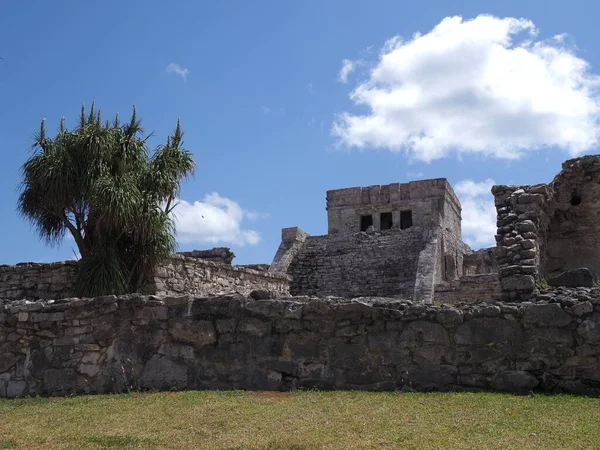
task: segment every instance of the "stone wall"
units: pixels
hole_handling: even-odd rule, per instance
[[[492,300],[500,300],[502,297],[498,274],[494,273],[489,274],[485,274],[465,275],[456,280],[440,283],[435,285],[435,291],[434,300],[435,304],[443,302],[452,304],[465,303],[473,303]]]
[[[497,248],[496,252],[502,289],[508,298],[526,300],[535,292],[535,281],[552,278],[566,271],[587,267],[594,278],[600,277],[600,168],[600,155],[589,155],[565,161],[560,172],[549,185],[544,184],[519,186],[496,186],[492,188],[498,215]]]
[[[276,274],[228,265],[215,263],[201,259],[187,257],[179,255],[175,255],[158,268],[154,277],[149,283],[148,292],[160,295],[187,294],[200,295],[236,292],[247,294],[254,290],[266,290],[289,294],[290,277],[284,274]]]
[[[64,298],[73,296],[73,282],[77,263],[73,261],[51,263],[22,263],[14,265],[0,265],[0,298],[9,299],[53,299]]]
[[[289,246],[295,253],[289,260],[286,273],[292,277],[291,290],[292,295],[317,295],[322,296],[333,295],[345,297],[372,296],[400,296],[407,299],[413,298],[420,253],[431,236],[431,231],[416,227],[403,230],[394,229],[378,232],[327,235],[323,236],[302,236],[303,240],[302,244],[294,247],[291,240]],[[271,269],[278,265],[274,262]]]
[[[486,303],[459,308],[421,305],[381,298],[348,301],[299,298],[253,301],[240,295],[215,297],[108,297],[30,303],[16,301],[0,304],[0,396],[57,395],[122,392],[132,389],[250,389],[284,390],[300,388],[383,390],[495,390],[525,393],[532,390],[600,395],[600,288],[568,290],[558,289],[533,298],[534,303]]]
[[[494,247],[490,248],[485,248],[474,251],[466,252],[463,256],[463,275],[497,274],[499,268],[497,258],[497,249]]]
[[[515,300],[528,300],[536,290],[536,282],[539,278],[539,269],[543,264],[545,253],[545,231],[548,225],[547,208],[552,193],[545,184],[532,186],[493,186],[492,191],[495,198],[498,231],[496,237],[497,247],[496,254],[499,267],[498,272],[502,290],[508,298]]]
[[[401,211],[412,211],[412,225],[432,229],[440,225],[440,217],[445,214],[445,202],[454,203],[454,208],[458,213],[460,228],[460,204],[450,185],[445,178],[414,181],[407,183],[395,183],[387,185],[377,185],[365,187],[356,187],[327,191],[328,234],[349,234],[360,232],[361,215],[371,215],[373,220],[373,231],[381,231],[381,213],[392,213],[393,228],[400,228],[401,216]]]
[[[224,247],[216,247],[211,249],[205,250],[194,250],[186,252],[178,252],[177,254],[182,256],[201,259],[217,263],[230,265],[235,257],[235,255],[230,248]]]
[[[545,253],[540,269],[541,278],[549,278],[559,274],[564,271],[584,267],[589,269],[595,278],[600,278],[600,155],[591,155],[566,161],[562,165],[562,170],[554,179],[550,186],[552,193],[552,200],[550,204],[547,230],[545,236]]]
[[[290,277],[284,274],[273,274],[266,271],[267,265],[260,270],[215,263],[202,259],[178,255],[174,255],[157,270],[155,276],[150,279],[143,292],[151,294],[211,294],[229,292],[238,292],[247,294],[254,290],[266,290],[289,294]],[[77,265],[75,261],[52,263],[28,263],[0,266],[0,299],[24,299],[31,300],[68,298],[74,296],[73,284]]]

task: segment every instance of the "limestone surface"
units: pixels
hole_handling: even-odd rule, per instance
[[[68,299],[56,301],[6,301],[0,304],[0,397],[122,392],[134,389],[241,389],[286,390],[300,388],[385,390],[494,390],[523,393],[532,390],[600,395],[600,287],[570,289],[561,287],[538,294],[525,303],[485,302],[457,307],[426,305],[380,297],[351,299],[298,297],[258,300],[238,294],[215,296],[108,296],[91,299]]]

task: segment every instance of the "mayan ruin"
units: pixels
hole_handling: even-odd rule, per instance
[[[298,228],[283,228],[281,243],[271,265],[232,266],[233,254],[227,247],[172,255],[146,283],[144,293],[92,298],[73,298],[74,262],[0,266],[0,350],[0,395],[4,397],[121,391],[127,384],[156,389],[292,389],[300,387],[382,390],[396,389],[439,390],[479,388],[516,392],[538,389],[550,392],[600,393],[597,356],[600,346],[600,262],[598,258],[600,155],[569,159],[551,183],[528,186],[497,185],[492,188],[498,215],[497,247],[474,251],[461,240],[461,205],[447,179],[437,179],[379,186],[347,188],[327,192],[327,236],[310,236]]]

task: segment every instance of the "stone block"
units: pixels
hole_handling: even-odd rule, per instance
[[[522,338],[522,330],[518,323],[500,318],[481,318],[467,321],[458,327],[455,334],[455,341],[458,345],[481,346],[486,346],[494,344],[514,344],[520,342]]]
[[[47,322],[60,321],[64,320],[65,316],[64,317],[64,312],[56,312],[54,313],[31,313],[31,322],[37,323],[38,322]]]
[[[402,346],[417,347],[426,344],[448,345],[449,339],[447,330],[439,324],[433,322],[419,321],[411,322],[401,334],[399,338],[398,345]]]
[[[22,381],[12,380],[7,382],[6,387],[6,396],[9,398],[14,398],[23,396],[25,392],[26,386],[26,382],[22,380]]]
[[[248,319],[240,322],[238,329],[240,333],[248,334],[248,335],[261,337],[270,334],[271,330],[271,324],[268,322],[261,321],[257,319]]]
[[[522,233],[528,232],[532,232],[536,230],[536,227],[533,221],[529,220],[522,220],[524,221],[517,222],[515,226],[516,230]]]
[[[590,342],[600,342],[600,313],[596,312],[593,316],[583,321],[579,327],[578,326],[577,332],[585,341]]]
[[[592,304],[588,301],[583,301],[585,302],[578,303],[574,305],[571,307],[571,311],[577,316],[583,316],[592,313],[594,309]]]
[[[137,310],[134,315],[134,319],[149,320],[166,320],[168,316],[168,308],[163,306],[156,307],[147,307]]]
[[[78,370],[81,374],[89,377],[93,377],[97,375],[98,374],[100,370],[100,366],[96,364],[83,364],[79,365]]]
[[[444,308],[438,312],[436,316],[436,320],[440,323],[447,326],[455,326],[460,325],[463,321],[463,314],[460,310],[452,308]]]
[[[173,322],[169,329],[169,331],[175,340],[180,341],[199,346],[210,345],[214,344],[216,341],[216,333],[211,321],[203,320],[195,320],[185,319],[183,320],[177,320]]]
[[[523,316],[522,321],[523,325],[533,325],[546,328],[551,327],[562,327],[571,323],[573,319],[571,315],[564,311],[559,304],[553,303],[554,304],[538,305],[532,305],[527,307]]]
[[[513,291],[532,292],[535,288],[535,280],[533,276],[529,275],[512,275],[500,279],[501,285],[503,291]]]
[[[184,389],[187,385],[188,380],[187,367],[155,354],[145,365],[141,373],[140,381],[143,387],[147,388],[162,389]]]
[[[491,380],[490,384],[493,389],[499,390],[504,392],[525,393],[535,388],[539,385],[539,381],[536,377],[525,371],[503,371],[495,375]]]
[[[594,279],[589,269],[585,268],[579,268],[572,270],[566,271],[555,277],[548,278],[547,281],[550,286],[579,287],[594,287]]]
[[[10,369],[16,364],[17,360],[17,358],[14,353],[4,353],[0,354],[0,373],[2,373],[6,372]]]

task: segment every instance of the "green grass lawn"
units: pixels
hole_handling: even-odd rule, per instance
[[[569,396],[542,396],[528,397],[486,393],[435,393],[429,394],[413,393],[322,392],[304,391],[291,393],[234,391],[230,392],[178,392],[0,400],[0,448],[32,449],[95,448],[99,449],[148,448],[306,449],[321,448],[485,448],[490,449],[519,448],[600,448],[600,399]]]

